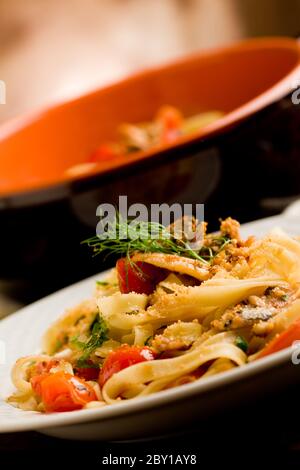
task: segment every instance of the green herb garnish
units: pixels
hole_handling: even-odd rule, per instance
[[[54,348],[54,352],[56,353],[56,352],[60,351],[60,350],[63,346],[67,344],[68,340],[69,340],[68,335],[63,335],[65,336],[60,336],[60,338],[57,338]]]
[[[159,223],[155,222],[134,221],[124,220],[119,213],[114,220],[106,224],[106,229],[103,233],[88,239],[82,242],[92,248],[95,255],[102,254],[109,255],[126,256],[129,260],[133,252],[175,254],[192,258],[200,261],[208,265],[220,251],[224,249],[227,244],[232,240],[224,235],[207,237],[210,246],[201,245],[197,250],[191,246],[187,240],[176,238],[168,229]]]
[[[287,301],[289,297],[287,294],[285,294],[281,296],[281,300],[283,301]]]
[[[93,368],[98,369],[100,368],[98,364],[93,363],[90,361],[80,358],[76,361],[76,364],[75,369],[76,367],[81,368]]]
[[[153,338],[152,334],[151,336],[149,336],[146,340],[144,344],[145,346],[149,346]]]
[[[166,292],[168,294],[173,294],[175,291],[174,290],[169,288],[169,287],[162,285],[159,286],[164,290],[162,291]]]
[[[54,352],[58,352],[62,347],[63,346],[63,342],[61,340],[57,340],[54,348]]]
[[[82,350],[83,354],[81,356],[78,360],[81,364],[85,363],[89,358],[92,353],[99,347],[103,344],[104,341],[108,340],[108,328],[103,318],[98,314],[97,315],[90,328],[90,332],[91,332],[90,336],[86,342],[78,340],[78,337],[73,338],[71,341],[77,348]]]
[[[117,286],[117,283],[111,283],[107,281],[103,281],[97,280],[96,283],[96,285],[105,287],[109,286],[113,287]]]
[[[97,285],[102,286],[107,286],[110,284],[106,281],[101,281],[97,280],[96,283]]]
[[[240,348],[240,349],[246,353],[247,353],[248,349],[248,342],[241,336],[237,336],[235,341],[235,345]]]

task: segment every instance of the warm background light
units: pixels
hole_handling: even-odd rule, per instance
[[[102,85],[141,68],[203,48],[214,46],[247,36],[269,34],[296,34],[298,30],[298,19],[300,12],[300,0],[289,0],[288,4],[279,0],[60,0],[0,0],[0,78],[7,82],[7,106],[0,106],[0,122],[16,115],[52,102],[76,95],[86,90]]]

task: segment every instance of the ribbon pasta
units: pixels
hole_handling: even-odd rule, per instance
[[[215,257],[211,263],[203,263],[175,255],[136,253],[132,260],[151,265],[166,272],[165,278],[157,284],[153,293],[121,292],[117,286],[116,270],[112,270],[107,281],[98,286],[92,298],[69,310],[48,328],[42,343],[43,353],[19,359],[12,369],[12,380],[17,391],[9,398],[9,402],[23,409],[43,411],[47,405],[39,394],[39,388],[33,388],[33,379],[37,374],[52,375],[59,373],[59,377],[76,377],[85,374],[91,399],[80,407],[96,408],[126,400],[146,396],[176,386],[199,380],[241,366],[254,359],[257,355],[274,337],[300,318],[299,286],[300,282],[300,242],[276,228],[262,239],[243,242],[239,239],[232,239],[221,254]],[[134,359],[126,356],[116,363],[119,352],[125,346],[135,353]],[[91,375],[100,371],[99,380]],[[95,368],[88,371],[83,368]]]

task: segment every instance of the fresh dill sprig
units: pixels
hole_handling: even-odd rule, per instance
[[[129,259],[134,252],[151,253],[175,254],[195,259],[207,264],[211,262],[214,257],[231,241],[229,237],[221,236],[212,237],[212,247],[201,245],[199,249],[194,249],[186,240],[176,238],[166,227],[159,223],[155,222],[136,221],[124,220],[119,213],[114,220],[107,223],[106,230],[99,234],[82,242],[92,248],[94,255],[105,254],[105,256],[112,255],[125,256]]]
[[[223,251],[228,244],[232,241],[229,237],[222,235],[213,235],[215,236],[210,236],[206,239],[211,243],[211,246],[208,245],[201,248],[201,256],[205,259],[211,261],[222,251]]]
[[[90,328],[90,336],[86,342],[78,340],[78,337],[73,338],[71,341],[73,345],[82,350],[82,354],[78,360],[78,364],[83,364],[89,359],[90,355],[108,339],[108,328],[103,318],[98,314],[97,314]]]

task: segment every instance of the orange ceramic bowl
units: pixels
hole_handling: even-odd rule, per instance
[[[300,49],[298,40],[284,38],[267,38],[250,40],[185,58],[173,63],[139,73],[108,87],[96,91],[39,113],[22,118],[3,126],[0,130],[0,195],[7,196],[13,193],[29,191],[60,183],[68,183],[72,178],[65,176],[65,171],[74,165],[85,162],[91,153],[98,145],[116,137],[116,131],[120,123],[127,122],[133,123],[151,119],[161,105],[170,104],[179,108],[187,116],[208,110],[220,110],[225,112],[224,117],[198,132],[180,139],[174,144],[110,161],[102,162],[92,172],[96,174],[103,174],[154,156],[166,150],[218,134],[273,102],[286,95],[300,75]]]
[[[291,94],[296,83],[300,78],[300,46],[297,40],[286,38],[266,38],[249,40],[214,50],[206,51],[181,60],[136,74],[117,83],[38,113],[15,120],[0,127],[0,171],[1,277],[26,278],[32,277],[36,282],[51,277],[51,285],[47,284],[48,291],[102,268],[101,264],[93,263],[80,246],[80,240],[94,233],[96,221],[95,209],[102,202],[117,202],[118,194],[127,194],[130,202],[203,202],[207,204],[207,219],[229,214],[240,216],[243,220],[261,215],[261,200],[297,194],[300,169],[297,142],[299,138],[299,107],[292,103]],[[200,131],[180,139],[171,145],[101,163],[88,173],[75,177],[66,176],[65,171],[72,166],[84,162],[99,144],[115,138],[118,126],[124,122],[138,122],[151,119],[160,106],[166,104],[177,106],[186,116],[209,110],[222,110],[224,116]]]

